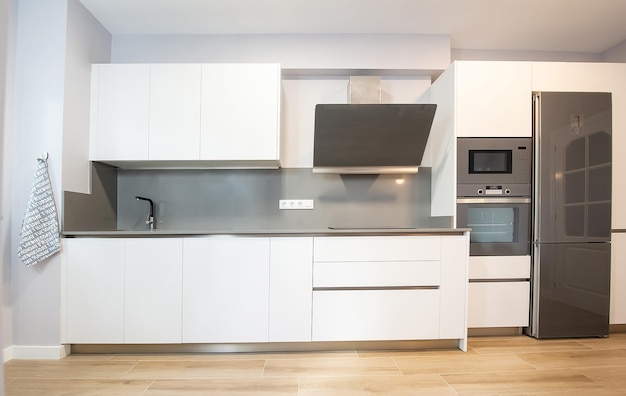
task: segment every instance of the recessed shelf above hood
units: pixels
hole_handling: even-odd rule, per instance
[[[317,104],[315,112],[314,161],[313,173],[337,173],[386,174],[416,173],[425,149],[436,109],[436,104]]]

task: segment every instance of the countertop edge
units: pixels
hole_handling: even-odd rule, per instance
[[[114,230],[110,231],[65,231],[61,233],[61,237],[66,238],[89,237],[116,238],[130,238],[134,237],[139,238],[194,237],[229,236],[236,237],[274,237],[297,236],[389,236],[412,235],[459,235],[471,230],[468,228],[416,228],[414,229],[344,229],[340,230],[326,229],[288,230],[203,230],[199,231],[191,230],[182,230],[126,231],[122,230],[118,231]]]

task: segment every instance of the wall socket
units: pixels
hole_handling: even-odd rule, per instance
[[[290,199],[284,200],[280,199],[279,202],[279,209],[283,210],[284,209],[295,210],[302,209],[306,210],[310,210],[314,209],[314,199]]]

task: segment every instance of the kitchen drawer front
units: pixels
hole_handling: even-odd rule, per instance
[[[385,236],[379,237],[374,236],[370,237],[315,237],[314,242],[314,261],[318,262],[323,261],[405,261],[428,260],[439,260],[441,255],[441,237],[435,236]]]
[[[530,279],[531,257],[527,256],[469,256],[469,279],[477,279],[481,280],[490,279]]]
[[[351,341],[435,339],[439,337],[439,305],[440,293],[438,289],[427,289],[425,290],[362,290],[340,291],[313,291],[313,298],[312,337],[313,341]]]
[[[494,327],[524,327],[529,325],[530,282],[523,282],[479,282],[469,283],[468,296],[468,328]]]
[[[391,262],[314,262],[313,281],[313,287],[317,288],[350,287],[381,287],[424,286],[440,286],[440,261],[393,261]]]

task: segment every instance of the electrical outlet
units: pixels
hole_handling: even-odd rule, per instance
[[[290,199],[288,200],[279,200],[279,209],[299,210],[298,209],[310,210],[314,209],[314,199]]]

